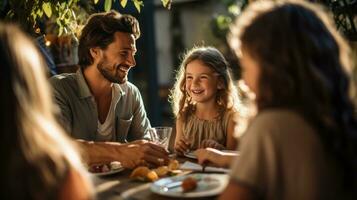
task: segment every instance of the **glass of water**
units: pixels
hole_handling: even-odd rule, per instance
[[[167,150],[168,150],[169,143],[172,131],[172,127],[155,127],[148,129],[148,132],[150,136],[150,137],[153,142],[162,146]]]

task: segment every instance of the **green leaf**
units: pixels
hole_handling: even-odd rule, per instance
[[[94,4],[97,4],[99,1],[100,0],[94,0]]]
[[[105,0],[104,10],[107,12],[111,9],[112,5],[112,0]]]
[[[38,9],[36,13],[38,17],[39,15],[40,19],[43,15],[43,9]]]
[[[120,0],[120,3],[123,8],[125,8],[127,4],[127,0]]]
[[[170,9],[171,5],[171,0],[161,0],[163,6],[166,8]]]
[[[42,8],[48,18],[50,18],[52,15],[51,3],[49,2],[45,2],[42,4]]]
[[[241,13],[241,10],[239,6],[238,8],[238,6],[234,4],[228,7],[228,11],[234,15],[237,16]]]
[[[145,6],[144,5],[142,1],[140,0],[133,0],[134,5],[139,13],[140,13],[141,9],[141,7]]]
[[[61,36],[63,32],[63,27],[62,24],[59,28],[59,32],[58,35]]]

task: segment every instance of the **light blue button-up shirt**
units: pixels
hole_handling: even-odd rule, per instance
[[[70,133],[73,138],[86,140],[95,141],[97,137],[97,129],[98,115],[96,103],[85,80],[81,68],[76,73],[66,74],[62,74],[54,76],[50,79],[53,89],[55,101],[60,109],[58,117],[60,122],[68,133]],[[151,127],[149,120],[147,117],[142,98],[137,87],[128,81],[126,83],[118,85],[120,89],[119,98],[115,107],[115,133],[113,136],[111,141],[124,142],[140,139],[148,139],[149,135],[145,135],[147,129]]]

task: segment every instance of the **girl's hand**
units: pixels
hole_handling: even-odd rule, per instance
[[[190,143],[187,139],[183,138],[181,138],[177,143],[176,141],[175,146],[174,148],[176,152],[178,155],[182,155],[189,150],[191,144]]]
[[[211,165],[218,166],[224,166],[222,165],[224,164],[220,163],[220,157],[222,156],[218,150],[210,148],[205,148],[207,149],[199,149],[195,151],[195,152],[196,157],[197,155],[198,163],[202,165],[210,163]]]
[[[205,139],[207,140],[203,140],[200,145],[200,148],[212,148],[221,150],[225,148],[225,147],[214,140],[210,139]]]
[[[236,151],[236,153],[226,153],[216,149],[211,148],[207,148],[205,149],[199,149],[195,151],[195,155],[197,156],[198,162],[198,163],[202,165],[209,164],[214,166],[228,168],[233,159],[234,159],[239,155]]]

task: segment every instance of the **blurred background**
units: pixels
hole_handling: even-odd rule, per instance
[[[122,13],[134,15],[139,21],[142,34],[137,43],[137,66],[130,71],[129,80],[137,86],[141,92],[150,121],[153,126],[173,126],[174,120],[168,98],[171,89],[174,83],[175,72],[179,66],[184,52],[196,45],[208,45],[216,47],[223,53],[230,64],[236,81],[240,78],[239,62],[227,45],[226,36],[229,26],[250,1],[246,0],[124,0],[35,0],[31,1],[25,0],[0,0],[0,19],[16,22],[28,33],[32,36],[37,43],[47,62],[49,70],[49,76],[60,73],[76,72],[77,68],[77,50],[78,42],[77,38],[81,28],[90,14],[114,9]],[[337,27],[349,42],[353,50],[352,57],[357,61],[357,0],[321,0],[317,2],[322,4],[331,15]],[[357,82],[357,67],[354,66],[354,87]],[[357,103],[356,89],[351,89],[351,94]]]

